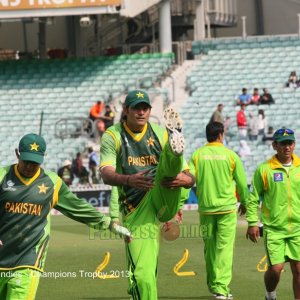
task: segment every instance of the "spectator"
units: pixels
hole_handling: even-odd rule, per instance
[[[97,171],[99,163],[97,155],[95,151],[94,151],[92,147],[89,147],[88,149],[89,167],[89,176],[90,180],[88,181],[92,184],[95,183],[99,183],[99,180],[97,175]]]
[[[250,104],[253,104],[258,105],[259,103],[260,97],[258,88],[254,88],[253,91],[253,93],[251,99]]]
[[[242,90],[242,94],[240,95],[239,96],[237,100],[237,105],[245,104],[246,105],[250,104],[251,100],[251,95],[247,93],[247,88],[243,88]]]
[[[104,106],[104,102],[103,101],[99,101],[95,103],[91,108],[89,112],[89,118],[93,121],[99,118]]]
[[[268,104],[268,105],[272,104],[276,103],[275,102],[272,96],[269,92],[267,88],[263,88],[263,93],[260,98],[259,103],[260,104],[265,105],[263,104]]]
[[[237,126],[239,131],[239,135],[241,139],[245,139],[247,136],[247,130],[248,126],[245,112],[246,106],[246,104],[242,103],[241,105],[241,109],[238,111],[236,116],[237,122]]]
[[[212,115],[210,119],[210,123],[213,122],[218,122],[224,124],[224,117],[222,113],[224,107],[223,104],[218,104],[217,108]]]
[[[258,134],[260,135],[264,135],[265,131],[268,126],[267,125],[267,120],[264,114],[264,110],[260,109],[258,111]]]
[[[72,184],[74,177],[74,175],[71,166],[72,166],[72,162],[69,160],[65,160],[62,167],[58,169],[58,175],[60,176],[67,186],[70,186]]]
[[[272,146],[273,140],[274,131],[273,127],[269,126],[271,127],[268,127],[268,129],[267,133],[265,133],[262,139],[262,140],[265,144],[270,146],[271,144]]]
[[[299,83],[297,78],[296,71],[292,71],[289,76],[289,78],[286,86],[289,87],[294,88],[298,87],[298,83]]]
[[[225,145],[228,145],[230,141],[230,138],[234,135],[231,131],[230,129],[232,121],[230,117],[231,116],[226,116],[226,118],[224,124],[224,137]]]
[[[105,128],[105,130],[109,127],[113,125],[114,123],[114,119],[115,115],[110,106],[111,105],[106,105],[105,107],[105,111],[104,116],[101,117],[102,121],[103,120]]]
[[[258,136],[259,131],[258,124],[258,117],[253,115],[251,112],[249,115],[249,130],[248,132],[249,136],[249,140],[252,141],[256,141]]]
[[[246,156],[251,155],[251,150],[246,140],[241,140],[240,142],[240,146],[239,151],[238,153],[241,158],[245,157]]]
[[[75,159],[73,159],[72,164],[72,170],[74,174],[78,179],[79,177],[79,183],[81,183],[83,184],[88,182],[88,173],[87,169],[83,166],[82,157],[81,159],[81,154],[82,153],[78,152]]]

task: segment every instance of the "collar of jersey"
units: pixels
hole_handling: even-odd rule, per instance
[[[277,158],[275,154],[268,162],[273,170],[274,169],[282,168],[282,165]],[[292,166],[295,166],[296,167],[300,165],[300,159],[296,154],[292,154]]]
[[[14,171],[19,180],[25,185],[27,186],[31,184],[40,174],[40,167],[34,176],[28,180],[25,179],[19,172],[17,168],[17,164],[15,165],[14,166]]]
[[[144,136],[146,132],[148,127],[148,123],[145,124],[143,129],[142,132],[138,133],[135,133],[130,130],[125,121],[124,123],[124,127],[126,131],[135,141],[139,142]]]
[[[224,146],[223,143],[219,142],[210,142],[205,145],[207,146]]]

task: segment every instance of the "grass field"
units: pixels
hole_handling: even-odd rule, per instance
[[[36,300],[67,300],[80,299],[91,300],[99,299],[116,300],[131,299],[127,294],[127,283],[123,240],[101,240],[96,234],[95,239],[90,239],[90,233],[87,227],[61,216],[52,216],[52,232],[45,270],[50,275],[41,278],[40,284]],[[171,300],[182,299],[213,299],[207,291],[205,275],[205,267],[203,257],[203,243],[201,237],[180,238],[173,242],[162,241],[160,254],[158,274],[158,287],[159,299],[167,299]],[[264,299],[263,273],[256,271],[256,265],[264,255],[262,239],[255,245],[245,239],[246,222],[240,221],[237,230],[237,237],[235,251],[233,280],[231,286],[234,299],[241,300],[255,300]],[[291,273],[287,264],[277,291],[278,300],[288,300],[293,299]],[[91,278],[92,274],[103,259],[106,251],[111,252],[111,259],[105,270],[109,274],[117,273],[122,276],[117,279],[107,279]],[[182,271],[195,271],[197,276],[189,277],[179,277],[173,273],[173,267],[182,257],[184,249],[188,249],[190,256]],[[198,214],[194,212],[184,212],[184,223],[190,226],[198,224]],[[56,272],[59,278],[48,277]]]

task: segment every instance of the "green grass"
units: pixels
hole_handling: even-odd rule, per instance
[[[126,276],[116,279],[93,279],[88,277],[96,268],[104,258],[104,253],[108,251],[111,253],[111,259],[105,270],[109,274],[115,271],[125,271],[126,267],[123,240],[101,240],[98,235],[93,241],[89,237],[89,231],[87,227],[61,216],[53,216],[52,221],[52,231],[49,250],[45,268],[45,272],[60,272],[60,277],[56,279],[47,277],[41,278],[36,300],[69,300],[80,299],[91,300],[95,299],[120,300],[131,299],[127,294],[127,280]],[[162,241],[160,254],[158,274],[158,287],[159,299],[167,299],[171,300],[182,299],[213,299],[207,291],[205,275],[205,266],[203,256],[203,243],[201,238],[180,238],[173,242]],[[235,300],[253,300],[264,299],[263,273],[256,271],[256,265],[264,255],[262,239],[258,244],[253,244],[245,239],[246,224],[240,221],[237,230],[237,237],[235,251],[233,279],[231,285],[232,292]],[[288,300],[293,299],[291,274],[289,266],[286,264],[286,271],[282,275],[281,281],[277,290],[279,300]],[[173,273],[173,268],[182,256],[184,249],[188,249],[190,256],[182,271],[195,271],[197,276],[189,277],[179,277]],[[185,212],[184,219],[184,224],[198,224],[198,214],[194,212]],[[73,272],[74,277],[62,277],[67,272]]]

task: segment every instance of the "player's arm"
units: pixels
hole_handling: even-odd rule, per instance
[[[261,175],[260,167],[258,167],[255,172],[253,176],[250,194],[246,203],[247,210],[246,217],[248,223],[248,227],[246,235],[247,238],[250,238],[251,241],[256,242],[257,242],[259,237],[258,216],[258,210],[260,198],[260,196],[263,192],[263,181]]]
[[[247,181],[246,173],[243,166],[242,162],[238,156],[236,155],[235,163],[235,167],[233,176],[236,183],[237,189],[237,191],[240,197],[240,204],[239,211],[242,216],[246,213],[246,203],[249,196],[248,186]]]
[[[139,189],[146,190],[151,189],[154,185],[154,179],[151,174],[149,176],[150,171],[145,171],[134,174],[122,174],[118,173],[116,169],[118,152],[120,147],[118,139],[114,133],[108,130],[104,134],[101,141],[100,156],[101,160],[100,167],[100,172],[104,183],[109,185],[116,186],[120,186],[125,185]]]
[[[73,193],[69,189],[64,182],[61,181],[61,185],[58,192],[57,202],[54,207],[56,209],[66,216],[74,220],[87,225],[90,227],[96,227],[100,229],[108,229],[112,218],[104,215],[95,209],[92,205],[88,203],[85,199],[79,198]]]
[[[54,208],[58,210],[66,216],[74,220],[85,224],[94,229],[99,230],[104,230],[108,228],[114,232],[119,234],[125,238],[129,242],[131,239],[131,235],[130,231],[126,228],[119,225],[112,221],[110,217],[104,215],[98,211],[90,204],[84,199],[78,197],[70,191],[64,182],[62,182],[58,192],[58,197],[57,202]]]
[[[111,191],[111,196],[109,206],[109,212],[112,222],[119,222],[119,196],[118,189],[117,187],[113,187]]]

